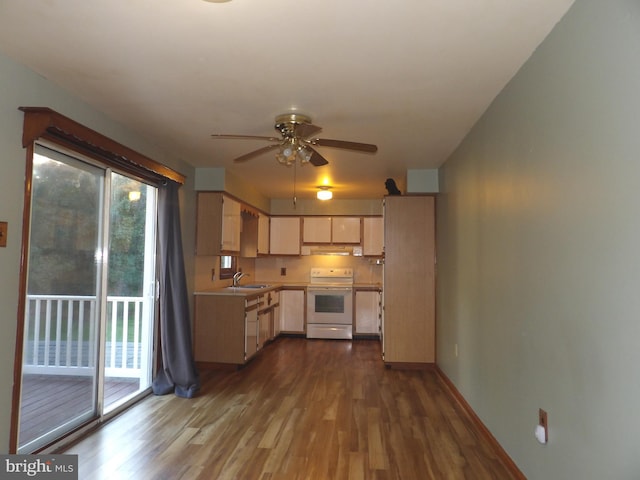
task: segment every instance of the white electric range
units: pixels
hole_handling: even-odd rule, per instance
[[[354,277],[352,268],[315,267],[311,269],[309,286],[307,288],[307,338],[334,339],[352,339],[353,311],[353,281]]]

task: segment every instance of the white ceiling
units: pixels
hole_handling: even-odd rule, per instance
[[[200,0],[0,0],[0,51],[27,66],[196,167],[224,167],[271,198],[286,198],[292,194],[293,170],[276,163],[273,152],[236,165],[232,158],[269,144],[258,140],[212,140],[212,133],[274,136],[274,116],[294,110],[311,116],[314,124],[324,127],[318,137],[378,144],[376,155],[319,147],[331,164],[318,168],[308,165],[297,169],[298,198],[311,196],[326,176],[334,188],[335,198],[376,198],[385,194],[384,179],[393,177],[403,186],[407,169],[440,167],[491,102],[568,9],[574,0],[408,0],[383,2],[379,0],[233,0],[227,3],[210,3]]]

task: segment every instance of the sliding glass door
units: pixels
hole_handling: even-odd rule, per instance
[[[157,207],[156,202],[156,188],[116,173],[111,173],[109,229],[108,270],[105,323],[104,356],[105,374],[103,411],[108,412],[133,395],[151,386],[152,339],[155,313],[155,299],[156,283],[155,268]]]
[[[31,212],[29,236],[27,295],[25,302],[24,337],[19,430],[19,453],[34,452],[81,425],[98,418],[150,386],[151,380],[151,363],[155,312],[156,188],[74,155],[36,145],[33,162]]]

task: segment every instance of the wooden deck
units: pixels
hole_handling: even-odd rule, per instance
[[[94,409],[92,377],[51,375],[24,375],[22,386],[22,398],[20,432],[20,444],[24,445],[44,434],[52,429],[69,421],[84,413],[90,412]],[[105,405],[109,405],[137,391],[139,387],[139,379],[111,378],[105,381]]]
[[[268,346],[244,368],[237,371],[201,371],[202,388],[196,398],[186,399],[172,395],[147,397],[64,453],[79,454],[79,478],[155,480],[297,480],[347,479],[352,480],[434,480],[449,479],[504,480],[514,478],[510,470],[449,393],[435,371],[386,369],[381,359],[379,341],[335,341],[280,338]]]

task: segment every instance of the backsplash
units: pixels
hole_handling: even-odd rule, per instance
[[[382,265],[376,265],[375,260],[363,257],[323,255],[310,255],[298,257],[271,257],[259,258],[255,260],[255,276],[258,281],[285,283],[296,282],[308,282],[311,268],[316,267],[350,267],[354,269],[354,283],[382,283]],[[286,268],[286,276],[280,276],[281,268]]]
[[[354,283],[382,284],[382,265],[375,264],[375,259],[370,259],[366,257],[322,255],[308,255],[310,256],[290,257],[285,256],[253,258],[239,258],[239,266],[243,272],[249,274],[249,279],[243,282],[256,283],[308,283],[310,270],[314,267],[349,267],[354,269]],[[195,262],[195,291],[201,291],[224,287],[231,284],[231,279],[219,280],[219,256],[197,256]],[[286,276],[281,275],[282,268],[286,268]],[[212,279],[212,269],[215,269],[215,275]]]

